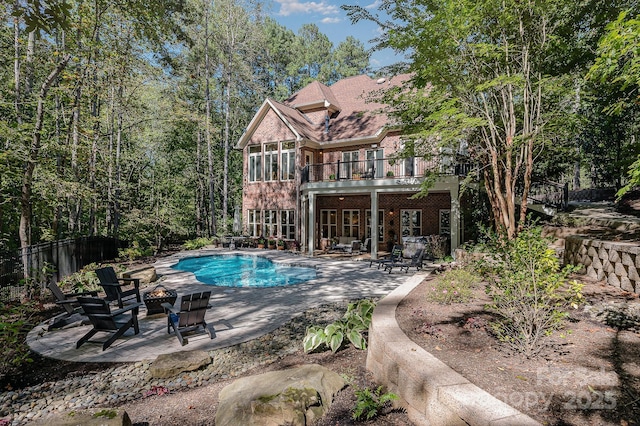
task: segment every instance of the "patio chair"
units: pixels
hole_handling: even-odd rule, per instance
[[[65,311],[64,313],[56,316],[49,322],[49,330],[63,327],[78,323],[88,323],[88,320],[84,314],[83,310],[78,303],[77,297],[82,296],[90,296],[97,297],[98,293],[97,291],[66,293],[62,291],[56,282],[50,281],[47,286],[54,296],[56,300],[56,304],[60,305]]]
[[[385,264],[385,270],[391,273],[392,269],[396,267],[400,269],[401,273],[403,268],[407,274],[410,268],[415,266],[416,270],[421,270],[423,266],[424,249],[418,249],[409,261],[399,261]]]
[[[209,301],[211,294],[210,290],[205,292],[188,294],[181,297],[180,307],[177,308],[168,303],[162,304],[167,314],[167,330],[169,334],[173,329],[179,341],[182,346],[188,344],[188,339],[184,337],[184,334],[194,331],[201,327],[207,332],[212,340],[215,336],[215,331],[206,324],[205,319],[205,315],[208,308],[210,308]]]
[[[402,252],[402,246],[395,244],[392,249],[391,253],[381,258],[376,259],[372,259],[371,258],[369,268],[375,263],[377,264],[377,268],[379,269],[383,266],[390,263],[396,263],[401,260]]]
[[[117,301],[119,308],[123,308],[125,303],[135,303],[139,304],[142,302],[139,290],[140,280],[136,278],[118,278],[113,267],[103,267],[105,268],[96,269],[95,272],[106,294],[105,300],[109,302]],[[121,287],[128,284],[133,284],[133,288],[125,290]],[[135,297],[135,302],[131,300]]]
[[[112,336],[107,340],[103,342],[102,351],[106,350],[115,340],[123,335],[129,328],[133,327],[135,335],[139,334],[139,326],[137,316],[139,304],[133,304],[121,309],[113,310],[112,312],[106,300],[98,298],[84,297],[79,297],[78,302],[91,322],[93,329],[84,335],[76,344],[76,348],[78,348],[88,341],[92,337],[99,332],[103,332],[112,333]],[[130,315],[126,314],[130,311]]]

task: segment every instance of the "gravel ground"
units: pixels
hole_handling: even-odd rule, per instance
[[[20,425],[58,413],[122,406],[130,415],[135,424],[141,425],[198,424],[213,424],[212,416],[217,405],[217,393],[234,378],[249,374],[256,374],[271,369],[287,368],[298,363],[320,363],[331,368],[331,364],[354,379],[361,386],[368,385],[364,363],[366,352],[352,349],[339,352],[335,355],[330,352],[306,355],[301,350],[301,343],[308,325],[324,325],[339,319],[346,310],[346,303],[338,303],[312,309],[297,317],[273,332],[258,339],[235,346],[208,352],[214,361],[205,368],[168,379],[149,379],[150,361],[122,364],[75,376],[71,373],[63,380],[51,381],[20,389],[4,392],[0,396],[0,424]],[[410,424],[403,413],[392,412],[384,424]],[[343,406],[336,409],[346,411],[345,405],[352,404],[348,396],[343,395]],[[348,417],[348,413],[340,413],[338,417]],[[331,424],[350,424],[339,421]]]

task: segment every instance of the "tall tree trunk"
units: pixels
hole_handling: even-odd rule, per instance
[[[115,191],[113,203],[114,214],[113,221],[114,219],[113,228],[113,235],[117,238],[119,232],[120,214],[120,203],[122,179],[121,166],[122,135],[123,125],[122,108],[118,107],[117,118],[117,135],[116,140],[115,163]],[[118,89],[119,95],[119,105],[123,98],[123,87],[120,85]]]
[[[32,192],[33,175],[38,159],[41,146],[41,135],[44,119],[44,102],[49,90],[61,72],[63,71],[71,57],[70,55],[66,54],[51,73],[47,77],[42,84],[38,96],[35,120],[31,143],[24,169],[20,201],[21,211],[19,230],[20,245],[23,250],[23,268],[24,276],[28,277],[28,263],[26,257],[26,248],[30,245],[32,210],[31,198]]]
[[[210,87],[210,81],[211,69],[209,51],[209,10],[208,5],[205,0],[205,65],[206,81],[205,98],[206,112],[205,125],[208,161],[209,202],[210,208],[210,236],[217,235],[215,212],[215,192],[214,165],[213,150],[211,132],[211,110]]]
[[[203,223],[204,199],[205,190],[204,188],[202,168],[202,155],[201,151],[202,139],[202,135],[200,131],[197,131],[196,150],[196,156],[195,173],[197,182],[195,198],[195,204],[196,236],[201,238],[204,234]]]
[[[13,20],[14,24],[14,108],[16,116],[16,120],[18,124],[22,124],[21,109],[20,107],[21,103],[21,87],[20,83],[21,79],[20,70],[21,70],[20,43],[20,23],[19,19],[16,15]],[[16,2],[16,9],[19,3]]]

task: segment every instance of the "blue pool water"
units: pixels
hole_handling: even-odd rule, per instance
[[[267,259],[257,256],[231,255],[211,255],[213,256],[194,257],[182,259],[171,268],[193,273],[200,282],[210,285],[230,287],[272,287],[298,284],[316,278],[316,272],[315,268],[297,267],[277,264]]]

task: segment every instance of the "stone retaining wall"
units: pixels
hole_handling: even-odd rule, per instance
[[[389,390],[399,396],[401,405],[405,408],[410,419],[417,425],[444,426],[490,425],[497,426],[533,426],[539,423],[481,389],[453,370],[407,337],[400,328],[395,318],[396,307],[408,293],[425,279],[425,274],[417,274],[377,303],[369,330],[369,343],[366,364],[377,382],[386,385]]]
[[[590,239],[584,236],[572,235],[565,238],[564,264],[582,265],[581,272],[596,280],[605,280],[611,285],[623,290],[640,294],[640,246],[636,243],[615,242]]]

